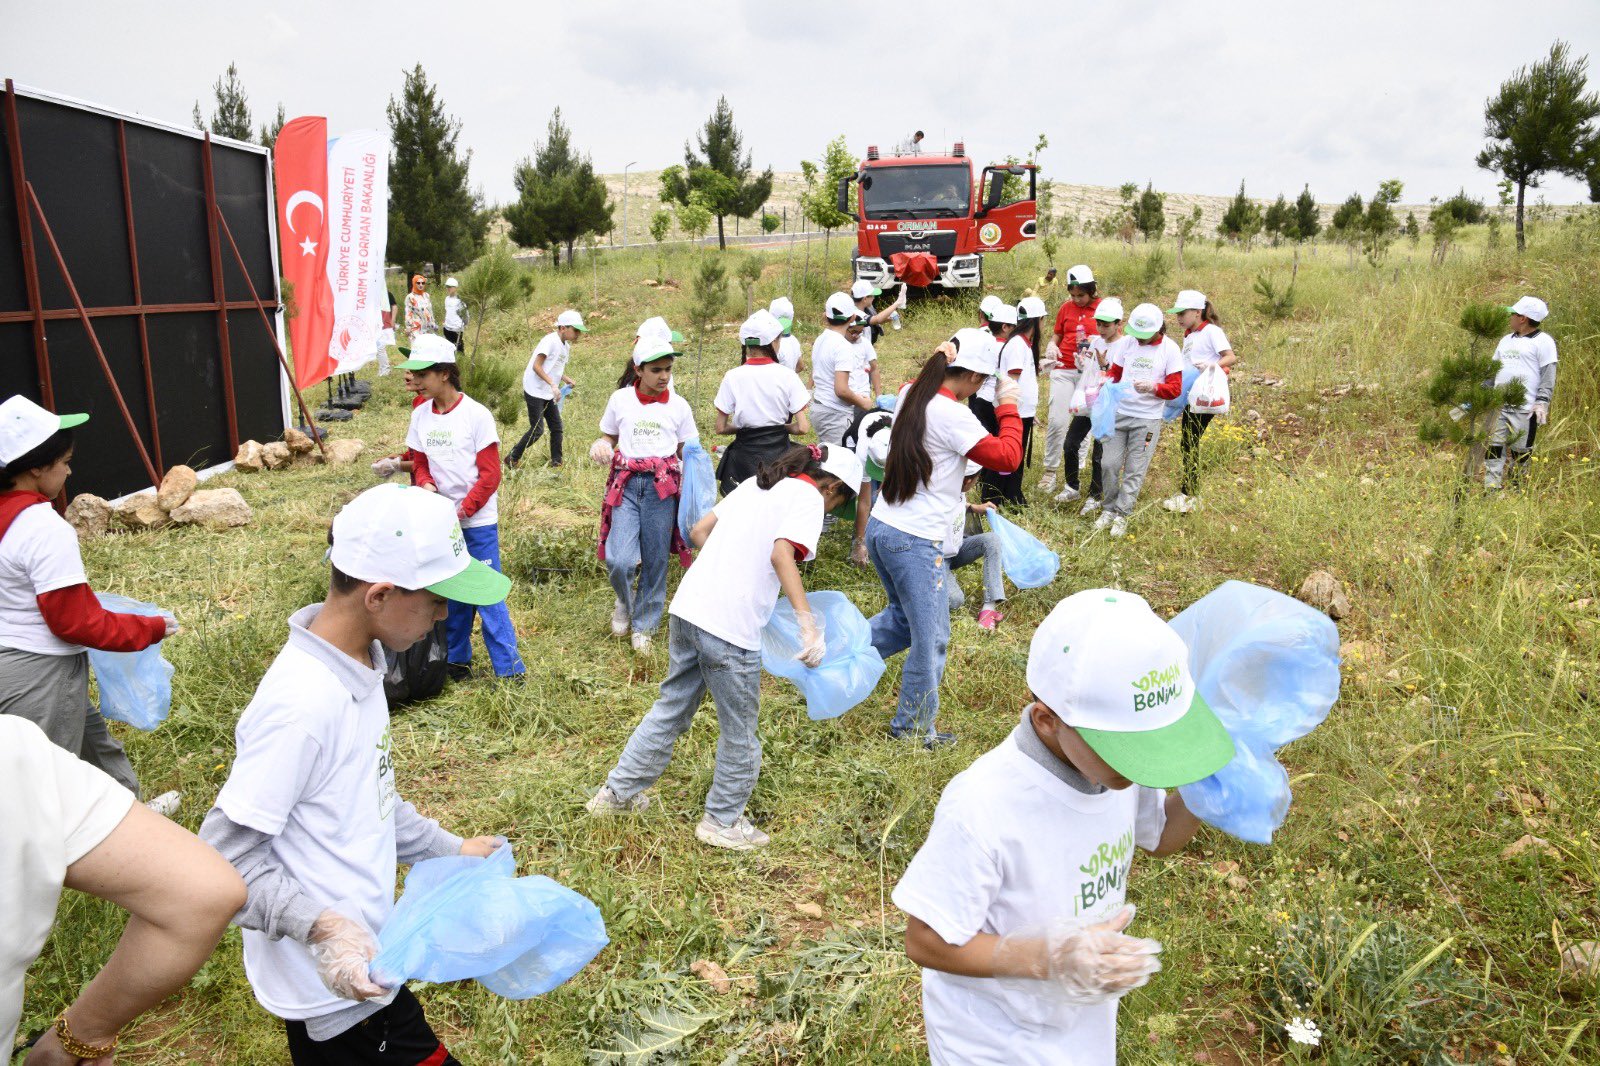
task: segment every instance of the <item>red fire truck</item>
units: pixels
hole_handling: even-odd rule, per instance
[[[1036,235],[1037,167],[1027,164],[998,164],[985,167],[978,178],[961,142],[956,142],[950,155],[892,155],[881,159],[877,146],[870,147],[856,174],[842,180],[838,189],[838,210],[851,214],[849,185],[857,184],[857,248],[853,258],[855,278],[882,287],[900,282],[912,287],[972,288],[982,285],[984,255],[1008,250]],[[1006,178],[1027,176],[1026,198],[1004,204]]]

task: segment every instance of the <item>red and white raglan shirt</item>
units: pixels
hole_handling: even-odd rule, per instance
[[[413,482],[420,487],[434,486],[439,493],[456,504],[458,518],[464,529],[497,524],[497,491],[501,478],[498,431],[493,415],[482,404],[461,393],[448,409],[438,411],[434,402],[415,407],[405,442],[413,454]]]
[[[1019,469],[1023,456],[1022,421],[1014,404],[1006,404],[995,409],[1001,432],[996,436],[989,435],[972,411],[943,387],[928,403],[925,414],[925,447],[933,465],[929,477],[910,499],[896,503],[883,499],[875,502],[870,516],[902,532],[943,545],[947,534],[950,513],[963,501],[962,484],[968,459],[1003,474]],[[905,394],[902,390],[900,402],[904,403]],[[899,431],[899,421],[891,433]]]
[[[114,613],[104,609],[88,585],[75,530],[51,506],[47,498],[38,493],[13,491],[0,494],[0,647],[43,655],[74,656],[90,648],[124,653],[142,650],[166,637],[167,625],[162,617]]]
[[[1155,339],[1150,343],[1142,343],[1130,336],[1126,336],[1109,346],[1110,361],[1107,373],[1111,382],[1127,381],[1130,385],[1145,381],[1154,385],[1152,393],[1142,393],[1131,387],[1122,397],[1117,409],[1117,416],[1146,421],[1162,419],[1166,402],[1178,397],[1182,393],[1183,352],[1174,341],[1164,336]]]
[[[1086,337],[1091,339],[1099,337],[1098,323],[1094,316],[1100,303],[1100,297],[1091,300],[1087,306],[1080,308],[1069,299],[1062,303],[1057,313],[1053,330],[1053,338],[1067,365],[1051,368],[1053,373],[1057,371],[1067,375],[1075,375],[1086,367],[1076,364],[1074,355],[1076,346],[1076,331],[1081,326]]]

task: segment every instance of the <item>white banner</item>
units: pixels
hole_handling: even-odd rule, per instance
[[[349,373],[375,358],[382,326],[380,313],[387,309],[384,262],[387,232],[387,161],[389,145],[385,136],[377,131],[359,130],[328,140],[328,187],[327,210],[328,236],[327,276],[333,294],[334,310],[330,354],[337,364],[336,373]]]

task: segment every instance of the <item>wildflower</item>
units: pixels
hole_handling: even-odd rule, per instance
[[[1320,1030],[1313,1020],[1301,1017],[1292,1018],[1285,1028],[1286,1034],[1295,1043],[1313,1047],[1320,1046],[1321,1036]]]

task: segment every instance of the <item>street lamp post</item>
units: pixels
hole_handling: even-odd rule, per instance
[[[627,246],[628,229],[627,225],[628,205],[628,172],[632,165],[636,165],[636,161],[625,164],[624,173],[623,206],[624,210],[623,229],[623,247]]]

